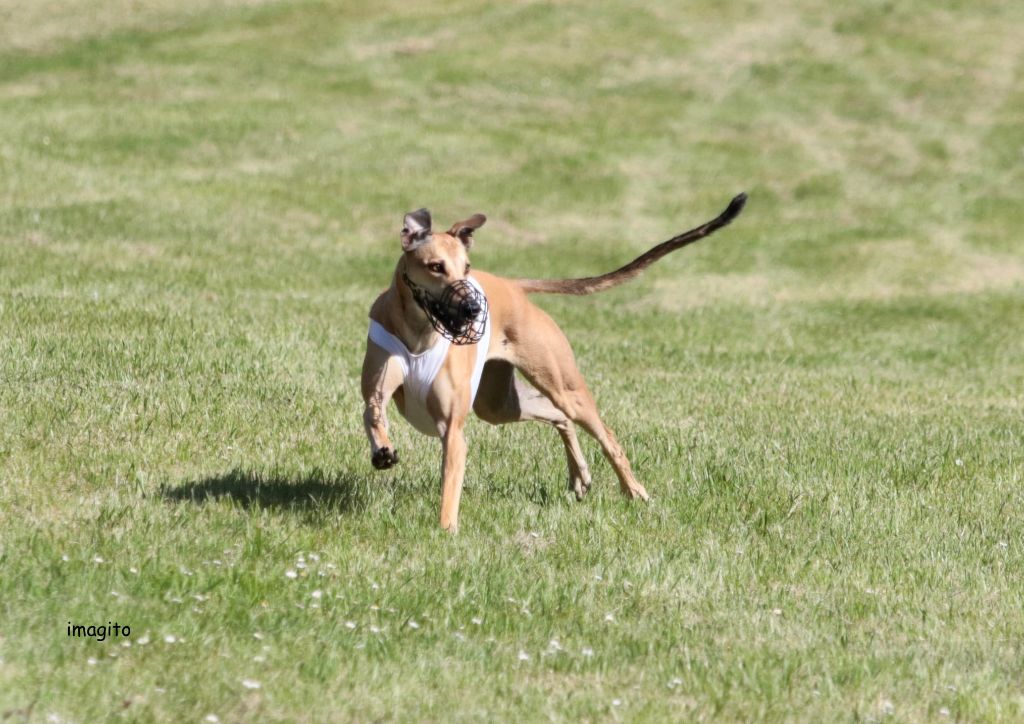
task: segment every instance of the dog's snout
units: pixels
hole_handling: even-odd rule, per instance
[[[481,313],[482,308],[479,302],[474,299],[470,298],[465,300],[461,306],[467,318],[475,318]]]
[[[473,282],[463,279],[455,281],[444,288],[440,295],[431,294],[416,286],[406,276],[406,283],[412,290],[417,303],[427,314],[428,318],[436,330],[456,344],[472,344],[478,342],[486,330],[488,304],[486,298],[480,289],[474,286]]]

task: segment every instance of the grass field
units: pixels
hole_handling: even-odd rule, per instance
[[[1024,4],[1014,0],[728,3],[356,2],[148,0],[0,0],[0,718],[13,721],[492,720],[1022,720],[1024,705]],[[404,461],[391,472],[371,471],[358,386],[370,300],[391,278],[403,212],[429,205],[439,226],[481,210],[491,219],[477,237],[474,266],[509,276],[575,276],[606,272],[674,233],[710,218],[741,190],[751,194],[747,212],[725,232],[662,262],[634,284],[588,299],[537,298],[573,339],[580,366],[654,501],[628,505],[593,441],[583,440],[596,485],[582,504],[565,491],[563,451],[552,429],[528,425],[494,428],[473,420],[459,535],[437,529],[439,447],[393,415],[393,436]],[[128,624],[128,638],[69,638],[67,626]]]

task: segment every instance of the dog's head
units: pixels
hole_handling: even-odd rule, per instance
[[[405,215],[401,236],[404,259],[403,279],[438,330],[458,343],[470,343],[477,340],[466,333],[481,316],[487,302],[466,279],[471,271],[468,252],[473,242],[473,232],[485,223],[486,217],[479,213],[453,225],[446,233],[433,233],[430,213],[426,208]]]

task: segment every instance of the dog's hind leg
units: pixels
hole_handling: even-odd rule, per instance
[[[390,354],[373,343],[368,343],[362,372],[361,385],[365,406],[363,419],[365,428],[371,447],[371,463],[378,470],[392,468],[398,461],[398,456],[388,436],[387,404],[400,388],[404,380],[404,374],[400,366],[390,359]]]
[[[619,479],[621,492],[631,498],[639,498],[643,500],[649,500],[649,496],[644,487],[638,482],[633,474],[629,460],[611,429],[604,424],[600,417],[595,404],[591,398],[589,406],[580,406],[575,412],[574,419],[592,436],[598,441],[606,458],[614,468]]]
[[[578,500],[582,500],[591,487],[591,478],[588,466],[581,450],[573,422],[546,397],[532,386],[516,378],[513,365],[501,360],[491,360],[485,367],[479,390],[474,405],[474,412],[482,419],[494,425],[531,420],[549,423],[557,429],[566,452],[570,489]]]
[[[517,344],[515,365],[525,377],[570,420],[582,426],[600,444],[603,453],[614,469],[619,480],[621,491],[630,498],[649,499],[646,489],[635,479],[629,460],[614,434],[601,420],[597,407],[577,366],[568,340],[551,318],[538,308],[534,308],[529,323],[531,335]]]

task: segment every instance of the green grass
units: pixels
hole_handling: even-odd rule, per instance
[[[6,719],[220,721],[419,720],[1020,720],[1024,715],[1024,162],[1024,5],[1018,2],[698,3],[394,3],[0,0],[0,714]],[[565,490],[563,452],[551,429],[470,424],[470,458],[458,537],[437,530],[439,446],[392,416],[401,466],[384,474],[371,471],[357,386],[370,300],[390,280],[402,213],[426,204],[441,225],[480,210],[490,217],[474,248],[474,266],[513,277],[605,272],[672,234],[713,216],[741,189],[752,199],[734,227],[659,264],[635,284],[589,299],[538,298],[567,332],[606,419],[624,443],[653,503],[628,505],[594,443],[584,440],[596,487],[580,505]],[[67,623],[130,625],[128,640],[68,638]]]

